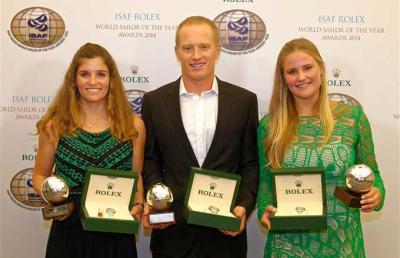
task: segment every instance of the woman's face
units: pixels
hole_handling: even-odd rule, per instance
[[[293,95],[296,102],[297,103],[306,101],[312,104],[316,103],[319,97],[321,84],[322,71],[320,67],[314,58],[310,55],[305,52],[301,51],[295,51],[286,56],[284,61],[283,66],[284,79],[287,85],[289,90]]]
[[[106,97],[108,93],[109,89],[110,81],[110,75],[109,70],[107,66],[101,57],[96,57],[94,58],[84,58],[80,59],[80,64],[76,74],[76,82],[77,86],[80,96],[80,102],[91,103],[95,103],[102,102],[106,103]]]

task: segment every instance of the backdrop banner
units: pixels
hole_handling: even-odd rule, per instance
[[[1,219],[0,257],[9,258],[44,257],[50,223],[43,221],[40,209],[45,204],[32,188],[31,176],[38,146],[35,124],[45,112],[60,85],[73,55],[81,45],[87,42],[97,43],[105,47],[116,60],[133,111],[140,114],[143,94],[174,80],[180,75],[180,67],[174,52],[174,42],[176,27],[184,18],[194,15],[202,15],[214,20],[221,32],[222,53],[218,61],[216,74],[222,79],[251,90],[258,95],[260,118],[267,113],[277,55],[283,44],[294,38],[305,37],[313,41],[319,49],[326,63],[329,91],[334,99],[350,102],[359,101],[371,122],[377,159],[387,191],[385,205],[382,211],[362,215],[363,227],[367,257],[399,257],[399,142],[399,49],[398,0],[347,1],[343,0],[329,1],[307,0],[302,1],[282,0],[209,0],[195,1],[161,0],[145,1],[133,0],[103,1],[19,1],[3,0],[0,4],[1,51],[0,80],[0,117],[1,121],[0,148],[0,195]],[[263,257],[265,236],[254,211],[248,223],[248,258]],[[149,247],[150,234],[141,228],[137,237],[138,257],[151,257]]]

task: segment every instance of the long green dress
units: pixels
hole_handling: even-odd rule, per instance
[[[327,230],[321,231],[268,232],[265,248],[265,257],[281,258],[286,257],[341,257],[345,258],[356,257],[365,257],[364,243],[359,209],[346,207],[332,195],[337,186],[344,186],[346,170],[354,164],[366,164],[374,171],[375,177],[374,185],[382,192],[382,200],[377,210],[382,209],[385,192],[383,182],[376,163],[370,126],[368,120],[360,106],[351,106],[340,103],[334,108],[333,113],[338,115],[332,135],[328,143],[321,150],[320,145],[323,140],[324,130],[318,117],[312,116],[299,116],[298,135],[285,153],[281,167],[291,168],[321,166],[325,168],[328,219],[327,220]],[[267,114],[260,122],[258,130],[258,140],[260,171],[260,180],[258,194],[258,214],[260,219],[267,205],[273,205],[271,186],[271,174],[268,166],[263,143],[268,134],[269,118]]]
[[[121,234],[90,231],[84,231],[79,218],[80,204],[81,193],[87,167],[97,167],[124,170],[128,171],[132,169],[132,156],[133,152],[132,141],[120,141],[112,135],[109,130],[98,133],[91,133],[77,128],[75,135],[61,138],[58,143],[56,151],[55,164],[56,173],[67,181],[70,187],[71,194],[75,207],[73,214],[63,221],[54,220],[50,232],[47,245],[46,258],[137,258],[135,236],[128,234]]]

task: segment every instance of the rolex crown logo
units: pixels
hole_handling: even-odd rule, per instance
[[[107,188],[111,190],[112,188],[113,190],[114,184],[115,183],[108,183],[107,186]]]
[[[303,182],[301,181],[303,180],[296,180],[295,183],[296,187],[300,188],[301,187]]]
[[[130,67],[131,72],[133,75],[137,74],[139,70],[139,66],[135,65],[134,65]]]
[[[343,70],[341,70],[338,68],[334,68],[332,71],[334,78],[338,78],[340,75],[342,71]]]
[[[215,190],[215,189],[217,185],[215,182],[212,182],[208,185],[210,186],[210,190]]]
[[[38,144],[36,143],[32,145],[32,147],[35,153],[37,153],[38,148]]]

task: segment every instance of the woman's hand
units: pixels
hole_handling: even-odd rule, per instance
[[[269,218],[274,215],[277,211],[277,209],[275,207],[271,206],[267,206],[260,220],[261,224],[269,230],[271,227],[270,219]]]
[[[364,212],[370,212],[375,210],[379,205],[381,201],[381,193],[379,189],[375,187],[372,187],[370,190],[362,194],[361,199],[361,211]]]
[[[146,229],[162,229],[167,228],[167,227],[176,223],[175,221],[171,222],[161,223],[154,224],[150,224],[149,216],[150,214],[151,213],[155,211],[151,209],[147,203],[146,203],[144,207],[144,210],[142,218],[143,218],[143,227]]]
[[[141,220],[142,214],[144,207],[144,205],[142,203],[138,202],[134,204],[133,204],[132,208],[130,212],[132,216],[133,216],[139,221]]]

